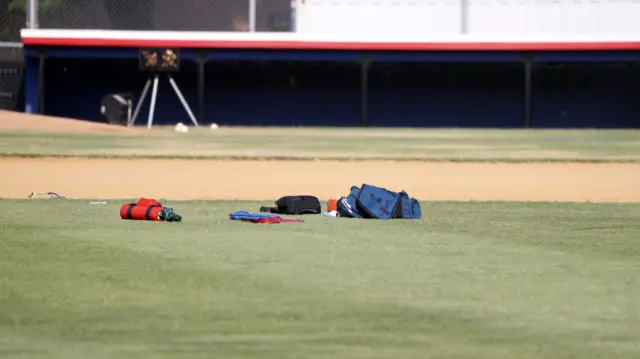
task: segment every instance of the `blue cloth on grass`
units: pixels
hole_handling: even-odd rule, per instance
[[[237,211],[229,215],[231,220],[240,220],[238,221],[245,219],[254,219],[256,220],[270,218],[280,218],[279,216],[275,215],[257,214],[253,214],[246,211]]]

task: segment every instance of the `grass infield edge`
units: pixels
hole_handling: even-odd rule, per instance
[[[608,163],[631,164],[640,163],[640,159],[592,158],[510,158],[506,157],[485,158],[463,157],[379,157],[373,156],[363,157],[333,156],[253,156],[227,155],[214,156],[162,155],[141,155],[111,154],[49,154],[27,153],[5,153],[0,155],[0,159],[91,159],[114,160],[183,160],[214,161],[325,161],[348,162],[398,162],[471,163],[584,163],[603,164]]]

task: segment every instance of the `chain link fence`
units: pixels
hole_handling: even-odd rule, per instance
[[[291,0],[38,0],[38,28],[75,29],[137,30],[184,31],[250,31],[251,27],[250,20],[255,19],[255,31],[293,31],[292,20]]]
[[[15,46],[9,46],[5,43],[0,49],[0,110],[21,110],[23,82],[23,73],[24,61],[21,47]]]
[[[26,1],[22,0],[0,0],[0,110],[19,110],[20,98],[22,94],[22,75],[24,64],[23,54],[20,37],[20,30],[26,25]]]
[[[286,32],[295,31],[295,16],[294,7],[292,4],[292,0],[256,0],[255,13],[256,22],[255,27],[256,31],[263,32]]]
[[[0,43],[12,42],[16,43],[20,43],[20,30],[26,25],[26,0],[0,0]]]

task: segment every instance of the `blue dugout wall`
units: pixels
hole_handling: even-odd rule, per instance
[[[601,128],[640,128],[640,52],[544,52],[523,55],[515,52],[370,53],[354,52],[217,50],[208,54],[204,69],[204,122],[228,125],[291,126],[346,126],[485,127],[519,128],[528,126],[542,128],[588,127]],[[99,121],[100,97],[111,92],[130,92],[138,98],[148,76],[138,71],[137,49],[31,49],[27,53],[27,102],[34,106],[39,97],[44,114]],[[197,52],[183,49],[182,71],[173,75],[197,117],[201,111],[198,93],[199,62],[190,60]],[[166,79],[161,78],[154,124],[170,124],[190,122]],[[137,124],[145,124],[149,100],[147,100]],[[43,69],[39,67],[39,55],[47,54]],[[36,93],[39,80],[44,92]],[[525,58],[534,60],[529,70]],[[38,70],[43,70],[44,77],[40,78]]]

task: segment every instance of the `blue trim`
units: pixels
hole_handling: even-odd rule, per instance
[[[592,51],[584,52],[572,51],[568,52],[538,52],[534,54],[535,62],[633,62],[640,61],[640,51]]]
[[[139,48],[124,48],[84,47],[25,47],[27,56],[37,56],[40,51],[44,51],[47,57],[54,58],[75,58],[98,59],[138,59],[139,53]],[[195,51],[192,49],[181,49],[181,55],[182,59],[187,60],[193,59],[195,55]]]
[[[369,54],[373,62],[516,62],[521,61],[521,51],[463,51],[346,51],[322,50],[291,50],[203,49],[207,54],[205,58],[209,61],[233,60],[244,61],[342,61],[347,62],[356,61],[361,54]],[[535,62],[631,62],[640,61],[640,51],[533,51]],[[87,58],[106,59],[115,58],[138,59],[138,48],[73,47],[49,47],[27,46],[25,52],[27,56],[38,56],[38,52],[42,50],[50,57],[73,58]],[[181,49],[182,59],[189,60],[194,58],[198,49]]]
[[[235,60],[254,61],[322,61],[350,62],[357,61],[360,52],[334,51],[313,51],[303,50],[301,51],[291,50],[214,50],[205,57],[207,61]]]
[[[39,95],[38,91],[39,73],[39,57],[28,56],[25,60],[25,113],[37,113],[38,109],[38,105]]]
[[[501,52],[491,51],[483,52],[475,51],[471,52],[443,51],[419,52],[399,51],[390,51],[388,52],[377,52],[372,54],[372,61],[377,62],[517,62],[521,61],[521,56],[520,52]]]

